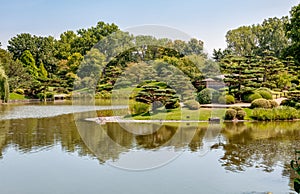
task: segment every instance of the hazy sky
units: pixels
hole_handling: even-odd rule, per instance
[[[86,28],[94,25],[100,20],[105,22],[117,24],[122,30],[132,26],[137,26],[147,24],[153,24],[170,26],[186,33],[193,37],[203,40],[207,51],[211,53],[213,48],[223,48],[226,46],[225,35],[228,30],[233,29],[242,25],[248,25],[260,23],[265,19],[271,17],[280,17],[288,15],[291,7],[300,3],[299,0],[184,0],[115,0],[24,0],[0,0],[0,41],[5,49],[9,39],[17,34],[26,32],[37,35],[50,35],[58,38],[59,34],[67,30],[76,30],[82,28]]]

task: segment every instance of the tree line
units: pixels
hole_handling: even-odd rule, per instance
[[[186,78],[182,78],[179,85],[184,86],[185,79],[191,82],[198,92],[203,89],[199,81],[206,77],[213,77],[222,73],[225,77],[224,81],[228,88],[228,92],[239,98],[241,93],[249,89],[261,87],[266,87],[277,90],[294,89],[299,89],[299,73],[300,59],[299,55],[300,45],[300,4],[291,9],[290,17],[274,18],[265,19],[261,24],[244,26],[228,31],[226,35],[227,48],[214,50],[212,61],[203,50],[203,42],[194,38],[186,41],[163,38],[159,39],[151,36],[136,36],[120,30],[114,23],[110,24],[101,21],[89,28],[63,32],[57,40],[51,36],[44,37],[23,33],[17,35],[8,41],[7,50],[0,49],[0,97],[4,100],[8,100],[8,93],[15,92],[22,93],[31,98],[36,98],[51,93],[69,93],[73,91],[75,85],[82,87],[94,87],[98,93],[104,90],[109,92],[117,81],[120,86],[128,87],[129,82],[120,76],[129,67],[133,68],[134,64],[141,65],[141,61],[151,61],[154,65],[157,73],[153,75],[152,69],[135,67],[141,76],[156,80],[159,75],[167,78],[174,79],[172,75],[173,70],[170,66],[177,68],[185,74]],[[130,73],[136,76],[136,71]],[[177,73],[177,77],[183,76]]]

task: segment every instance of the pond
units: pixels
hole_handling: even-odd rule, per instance
[[[58,104],[49,104],[43,105],[39,104],[15,105],[0,105],[0,194],[34,194],[83,193],[96,194],[100,193],[117,194],[122,193],[139,194],[168,193],[177,194],[190,193],[294,193],[292,180],[296,176],[291,170],[289,164],[294,157],[294,150],[300,148],[300,122],[283,122],[261,123],[257,122],[213,124],[201,123],[195,125],[186,123],[171,123],[165,126],[158,123],[107,123],[102,125],[82,119],[96,114],[100,114],[110,107],[104,105],[92,107],[88,106],[78,106],[74,107],[68,103]],[[117,109],[125,107],[119,106],[113,106]]]

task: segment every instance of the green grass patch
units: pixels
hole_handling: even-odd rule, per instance
[[[9,96],[9,100],[22,100],[29,99],[24,96],[26,95],[23,95],[15,93],[10,93]]]
[[[216,117],[223,118],[225,111],[225,109],[216,109],[202,108],[198,110],[190,110],[186,108],[179,108],[175,109],[169,110],[161,109],[157,109],[159,110],[155,113],[145,113],[138,115],[127,115],[124,117],[128,119],[143,120],[185,120],[190,121],[188,120],[195,121],[207,121],[211,117]]]

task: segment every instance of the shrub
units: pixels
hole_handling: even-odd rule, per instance
[[[97,99],[111,99],[112,95],[112,93],[108,91],[104,90],[100,92],[97,92],[95,95],[96,100]]]
[[[299,118],[299,113],[296,109],[291,107],[281,106],[282,107],[278,107],[271,109],[265,109],[261,108],[255,109],[254,110],[251,116],[251,118],[256,119],[254,120],[265,121],[284,120],[291,120]]]
[[[282,101],[280,105],[282,106],[286,106],[295,107],[296,106],[296,102],[294,100],[290,99],[286,99]]]
[[[267,121],[272,120],[272,115],[270,109],[256,108],[258,109],[254,109],[254,111],[252,113],[251,118],[255,120],[263,121]]]
[[[253,102],[254,100],[262,98],[262,96],[258,93],[254,93],[250,95],[249,96],[246,100],[248,102]]]
[[[300,109],[300,103],[296,103],[295,106],[296,109]]]
[[[243,110],[240,106],[233,106],[230,108],[235,110],[237,111],[242,110]]]
[[[252,102],[250,108],[270,108],[270,104],[268,100],[261,98],[262,99],[257,99],[253,101]]]
[[[270,92],[263,90],[258,90],[257,93],[261,95],[262,98],[269,100],[273,99],[272,94]]]
[[[140,102],[134,102],[132,105],[131,103],[129,107],[131,114],[140,114],[148,112],[150,108],[150,106],[151,105]]]
[[[40,100],[47,99],[51,98],[52,100],[54,96],[54,94],[50,92],[45,92],[47,93],[38,93],[37,96]]]
[[[227,109],[225,113],[225,115],[224,119],[227,120],[232,120],[236,118],[237,112],[236,110],[232,109]]]
[[[244,120],[245,115],[246,117],[246,112],[242,109],[240,110],[238,110],[236,114],[236,118],[239,120]]]
[[[243,92],[241,97],[242,99],[242,101],[247,102],[251,102],[249,100],[249,96],[255,93],[252,92],[254,91],[247,91]]]
[[[220,95],[221,94],[217,91],[213,89],[209,88],[206,88],[202,90],[197,94],[197,101],[201,104],[209,104],[213,102],[217,102]]]
[[[279,106],[277,102],[273,100],[268,100],[269,104],[270,104],[270,108],[275,108]]]
[[[223,95],[218,98],[218,103],[222,104],[226,104],[226,100],[225,95],[224,97]]]
[[[231,95],[227,95],[225,96],[226,104],[234,104],[235,102],[235,98]]]
[[[197,101],[193,100],[189,100],[185,102],[184,103],[184,104],[188,109],[193,110],[198,110],[200,107],[200,105]]]
[[[165,106],[166,109],[174,109],[180,107],[180,105],[179,100],[175,99],[177,100],[173,100],[166,103]]]
[[[20,89],[16,89],[15,93],[22,95],[24,95],[25,91],[24,93],[24,90],[19,88]]]

